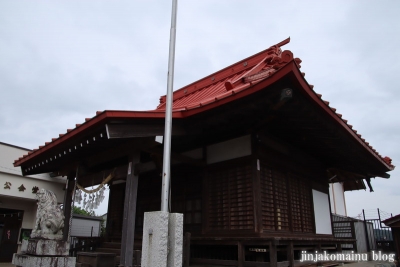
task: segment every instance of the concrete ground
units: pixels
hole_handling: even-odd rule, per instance
[[[395,267],[394,263],[385,262],[369,261],[367,262],[361,262],[347,263],[341,266],[346,267]],[[11,263],[0,263],[0,267],[14,267],[16,266]],[[197,267],[208,267],[202,265]]]
[[[396,267],[394,263],[386,262],[373,261],[369,261],[367,262],[359,262],[349,263],[342,265],[345,267]]]
[[[354,262],[340,263],[337,265],[335,266],[340,267],[396,267],[396,265],[392,262],[393,263],[381,261],[361,261],[359,262]],[[322,267],[326,266],[333,266],[337,263],[333,262],[322,263]],[[310,266],[315,266],[315,264],[310,264]],[[302,267],[307,267],[307,265],[303,265]]]
[[[395,263],[383,262],[372,261],[368,261],[366,262],[360,262],[346,263],[342,265],[338,265],[338,267],[342,266],[345,267],[397,267],[393,264]],[[196,265],[192,267],[221,267],[223,266],[200,265]],[[311,265],[310,263],[310,267],[313,267],[317,265]],[[307,266],[306,264],[305,266]]]
[[[372,261],[368,261],[366,262],[362,262],[346,263],[342,265],[340,263],[338,267],[396,267],[394,263],[384,262]],[[212,265],[214,266],[204,265],[196,265],[192,267],[227,267],[225,266],[220,266]]]

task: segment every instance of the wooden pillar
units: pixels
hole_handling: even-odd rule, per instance
[[[319,252],[317,253],[321,253],[322,251],[322,247],[321,243],[317,243],[315,247],[315,250]]]
[[[400,228],[398,227],[392,227],[391,225],[392,234],[394,241],[394,246],[397,257],[396,261],[400,261]]]
[[[184,236],[183,256],[183,267],[189,267],[190,263],[190,244],[191,234],[190,232],[186,232]]]
[[[244,256],[245,256],[244,253],[244,248],[243,243],[239,241],[237,245],[238,245],[238,267],[243,267],[244,265],[244,259],[245,261]]]
[[[289,263],[289,267],[294,267],[294,254],[293,245],[293,241],[289,241],[288,245],[287,246],[287,259]]]
[[[262,233],[263,229],[262,218],[262,211],[261,190],[261,181],[260,164],[261,164],[259,159],[255,160],[253,175],[253,192],[254,192],[253,196],[254,214],[254,218],[255,232],[260,233]]]
[[[143,251],[139,250],[134,250],[133,265],[134,266],[141,266],[141,252]]]
[[[72,198],[75,188],[75,179],[76,173],[75,171],[71,171],[67,176],[67,183],[65,192],[63,205],[64,217],[63,239],[65,241],[69,241],[68,238],[69,238],[70,222],[72,214]]]
[[[337,243],[336,245],[336,249],[338,253],[342,253],[342,248],[341,243]]]
[[[277,250],[276,243],[277,242],[273,241],[269,243],[269,249],[270,263],[270,267],[277,267]]]
[[[262,233],[263,231],[262,211],[261,190],[261,163],[259,157],[260,152],[259,151],[259,141],[256,134],[252,134],[251,139],[251,148],[253,152],[253,157],[252,161],[253,169],[252,176],[253,174],[253,193],[254,219],[255,233]]]
[[[135,229],[136,206],[137,202],[138,175],[138,174],[134,169],[136,164],[139,163],[140,157],[140,152],[136,152],[129,156],[128,169],[127,174],[125,194],[124,208],[123,217],[123,224],[121,245],[120,264],[119,266],[124,267],[129,267],[133,266],[134,235]]]

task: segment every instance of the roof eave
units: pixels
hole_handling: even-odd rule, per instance
[[[51,142],[47,143],[43,146],[31,151],[26,155],[14,161],[14,167],[19,167],[30,160],[44,153],[79,134],[91,128],[106,122],[111,119],[151,119],[164,118],[165,116],[164,111],[125,111],[107,110],[102,112],[98,112],[94,118],[88,119],[82,124],[76,124],[76,128],[69,130],[64,134],[60,134],[58,138],[54,138]],[[181,118],[182,116],[181,111],[173,111],[173,118]]]
[[[329,106],[329,102],[323,101],[321,97],[312,88],[305,79],[303,75],[294,62],[293,62],[292,66],[292,70],[295,75],[297,80],[300,82],[301,86],[308,97],[315,103],[334,120],[334,122],[338,124],[343,129],[355,140],[370,154],[374,157],[388,170],[385,171],[392,171],[396,166],[391,166],[386,163],[371,146],[367,145],[361,138],[361,135],[358,135],[357,132],[350,127],[345,120],[342,119],[335,111],[335,109]]]
[[[321,97],[313,90],[312,86],[308,84],[295,61],[296,60],[292,60],[271,75],[261,80],[254,83],[242,84],[239,91],[239,86],[215,99],[206,103],[201,103],[189,109],[174,110],[173,114],[173,118],[187,118],[200,113],[208,111],[236,100],[247,96],[264,89],[290,73],[293,73],[295,78],[299,84],[304,94],[322,110],[340,127],[345,130],[350,137],[361,145],[367,153],[371,154],[384,167],[385,171],[390,171],[394,169],[394,166],[387,164],[379,154],[370,146],[365,143],[359,134],[349,126],[346,121],[342,119],[328,103],[323,101]],[[20,166],[35,157],[51,149],[90,128],[105,122],[110,119],[117,118],[127,119],[132,118],[144,119],[165,118],[165,110],[152,110],[150,111],[105,111],[97,113],[95,117],[86,120],[86,122],[80,125],[77,124],[76,127],[65,134],[60,134],[59,138],[53,139],[53,141],[38,149],[34,150],[27,155],[13,162],[15,167]],[[261,54],[266,51],[258,53]],[[224,68],[229,69],[230,67]]]

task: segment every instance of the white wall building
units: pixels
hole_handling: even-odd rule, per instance
[[[330,203],[331,207],[331,212],[338,215],[347,216],[347,212],[344,192],[345,192],[343,183],[339,182],[335,182],[337,183],[330,183],[329,186]]]
[[[90,216],[77,214],[73,214],[71,229],[71,236],[78,237],[99,237],[101,234],[101,227],[102,217],[100,216]]]
[[[13,253],[19,251],[21,238],[23,233],[29,233],[29,230],[33,229],[36,217],[36,209],[37,211],[35,196],[36,189],[44,188],[53,191],[57,197],[58,203],[63,203],[64,199],[64,193],[65,179],[58,177],[52,177],[48,174],[42,174],[23,177],[20,169],[13,166],[14,160],[27,153],[30,149],[27,149],[0,142],[0,262],[7,262],[11,261]]]

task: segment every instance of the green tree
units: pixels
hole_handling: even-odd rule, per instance
[[[105,222],[103,218],[101,221],[101,226],[100,231],[101,231],[100,235],[101,237],[105,237],[106,233],[106,231]]]
[[[77,206],[74,206],[73,209],[73,214],[78,214],[82,215],[95,216],[95,215],[94,211],[92,211],[90,212]]]

